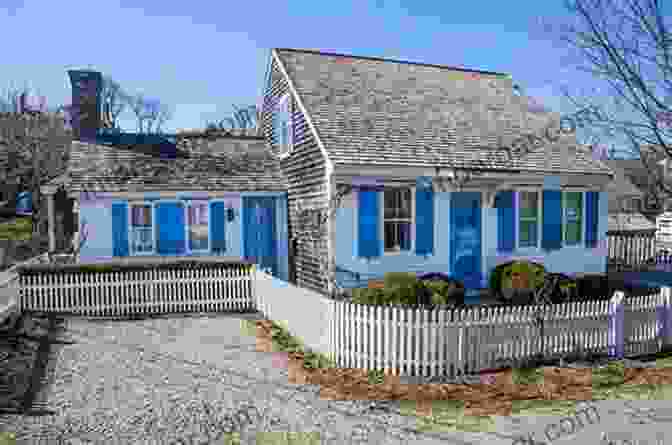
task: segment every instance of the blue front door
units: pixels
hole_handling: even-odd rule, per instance
[[[243,197],[243,230],[244,258],[253,262],[264,269],[270,269],[273,275],[277,277],[277,265],[276,240],[275,203],[276,199],[272,197]]]
[[[185,227],[184,208],[181,202],[162,202],[156,205],[156,242],[158,255],[184,255],[186,244]]]
[[[466,288],[475,289],[481,287],[481,192],[456,192],[451,194],[450,229],[450,253],[451,275],[464,282]]]

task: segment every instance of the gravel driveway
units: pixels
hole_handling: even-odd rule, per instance
[[[511,442],[486,433],[418,433],[415,419],[397,414],[395,402],[384,403],[333,401],[320,398],[318,386],[289,384],[287,370],[274,365],[273,354],[255,351],[255,338],[241,330],[241,320],[258,318],[257,314],[221,314],[209,316],[177,316],[129,321],[67,319],[65,336],[76,343],[72,345],[55,345],[54,357],[48,370],[50,381],[38,398],[59,415],[42,417],[0,416],[0,431],[15,431],[18,444],[225,444],[224,432],[236,429],[241,431],[241,443],[255,443],[255,432],[277,432],[278,436],[264,435],[275,440],[263,443],[281,443],[279,433],[289,431],[319,434],[319,440],[309,443],[347,443],[412,444],[446,443],[461,444],[489,443],[496,445]]]

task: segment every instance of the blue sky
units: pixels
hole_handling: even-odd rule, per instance
[[[164,127],[170,131],[180,128],[202,128],[207,120],[219,120],[231,114],[232,105],[259,103],[270,47],[305,48],[506,72],[529,93],[557,111],[568,110],[558,87],[564,84],[580,85],[583,78],[571,67],[562,65],[566,50],[541,37],[538,24],[541,16],[552,20],[565,14],[561,0],[501,2],[407,1],[372,0],[321,2],[309,1],[271,1],[241,2],[192,0],[188,2],[87,0],[50,1],[46,0],[1,0],[0,5],[0,40],[3,44],[0,78],[0,90],[26,84],[47,97],[50,105],[69,103],[71,92],[66,70],[76,68],[92,68],[110,75],[130,92],[142,92],[173,106],[174,116]],[[134,120],[121,119],[122,128],[134,129]]]

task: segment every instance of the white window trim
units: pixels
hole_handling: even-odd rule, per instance
[[[383,256],[414,255],[415,250],[416,228],[416,217],[415,202],[416,198],[415,193],[416,186],[401,186],[391,185],[389,186],[384,186],[383,191],[378,194],[379,210],[379,238],[380,248]],[[385,235],[384,224],[385,220],[384,215],[385,211],[384,190],[395,189],[401,189],[399,188],[410,189],[411,199],[411,218],[410,243],[409,250],[389,251],[385,251]]]
[[[514,197],[515,201],[515,207],[516,215],[515,222],[515,241],[516,251],[522,252],[531,251],[537,251],[541,248],[543,212],[543,195],[541,187],[519,187],[521,188],[516,188]],[[538,197],[537,202],[538,207],[537,230],[537,242],[536,246],[520,246],[520,192],[536,192]]]
[[[127,218],[128,224],[127,228],[128,246],[129,256],[143,256],[156,255],[156,236],[155,231],[156,223],[155,225],[156,214],[154,201],[129,201],[127,204],[128,211],[127,212]],[[151,251],[135,252],[132,248],[132,207],[136,206],[149,206],[151,210],[151,231],[152,247]]]
[[[203,254],[208,255],[211,251],[211,235],[210,212],[210,200],[202,199],[192,199],[184,201],[185,235],[186,244],[185,249],[185,254]],[[207,249],[200,249],[192,250],[189,245],[191,240],[190,240],[188,213],[189,209],[193,204],[194,202],[201,203],[205,203],[206,208],[207,228],[208,233],[207,244]]]
[[[562,190],[562,225],[561,223],[562,231],[562,248],[585,248],[585,235],[586,213],[586,189],[574,189]],[[565,218],[566,204],[566,197],[568,192],[572,193],[576,192],[581,194],[581,218],[580,239],[578,243],[570,245],[566,244]]]
[[[515,228],[515,252],[522,255],[528,255],[540,252],[543,238],[543,187],[516,187],[514,196],[516,209]],[[561,248],[585,248],[585,243],[586,205],[586,192],[591,190],[581,188],[561,189],[562,218],[561,222],[562,240]],[[519,243],[520,231],[520,200],[519,191],[539,191],[539,214],[537,247],[520,247]],[[567,245],[565,238],[565,224],[566,192],[580,192],[582,195],[582,206],[580,240],[577,244]]]
[[[286,92],[279,100],[277,104],[276,103],[275,113],[278,113],[283,107],[287,107],[287,112],[289,121],[282,124],[289,127],[288,130],[288,142],[285,149],[284,144],[280,144],[278,140],[278,146],[280,147],[279,154],[280,159],[283,159],[287,157],[292,154],[294,142],[293,137],[293,118],[291,109],[290,94]],[[275,131],[275,127],[273,130]]]

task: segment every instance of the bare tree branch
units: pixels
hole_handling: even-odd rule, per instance
[[[110,122],[109,123],[112,128],[118,128],[118,117],[126,110],[128,103],[127,94],[124,92],[119,83],[108,76],[104,76],[101,91],[101,100],[104,112],[103,114],[104,118],[109,118]]]
[[[630,146],[629,154],[639,156],[654,180],[656,189],[668,196],[672,196],[672,182],[662,177],[656,164],[661,156],[667,158],[672,157],[672,72],[671,57],[672,37],[669,19],[662,10],[662,2],[658,0],[565,0],[565,6],[572,15],[570,19],[552,27],[546,26],[547,35],[563,43],[567,49],[577,55],[575,67],[580,71],[591,74],[595,83],[605,87],[605,92],[578,95],[565,90],[564,95],[575,108],[597,110],[585,117],[583,124],[585,131],[593,133],[594,140],[620,138],[625,146]]]
[[[172,117],[172,111],[164,104],[158,100],[147,98],[143,93],[139,93],[132,96],[127,96],[127,102],[131,110],[134,114],[136,118],[138,132],[153,133],[159,133],[162,129],[163,124]]]

